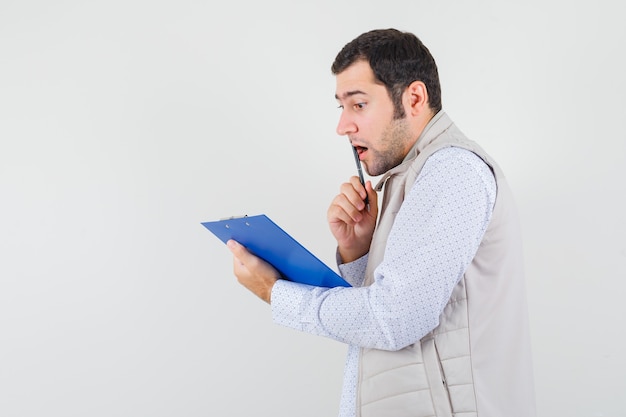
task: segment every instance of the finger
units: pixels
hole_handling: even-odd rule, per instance
[[[231,239],[226,242],[227,246],[233,255],[238,258],[242,257],[247,251],[243,245],[232,239]]]
[[[229,249],[233,255],[233,271],[235,275],[241,283],[241,278],[244,274],[249,273],[242,259],[246,254],[247,250],[242,245],[235,241],[231,239],[226,244]]]
[[[231,251],[236,261],[242,265],[250,265],[254,263],[256,259],[256,256],[249,252],[246,247],[242,245],[238,242],[232,239],[227,241],[227,246]]]
[[[329,220],[333,220],[335,219],[351,225],[361,220],[362,218],[362,214],[358,208],[354,206],[353,202],[344,194],[338,194],[333,201],[329,209]]]
[[[349,182],[342,184],[340,188],[340,193],[346,197],[347,201],[359,211],[363,210],[365,206],[364,200],[367,195],[366,191],[359,181],[358,177],[352,177]]]
[[[367,191],[364,185],[360,183],[360,178],[356,176],[352,176],[350,179],[350,183],[358,194],[361,200],[363,200],[368,196]]]
[[[264,273],[273,273],[274,269],[271,265],[251,252],[244,246],[232,239],[227,242],[227,246],[231,251],[238,262],[248,270]]]

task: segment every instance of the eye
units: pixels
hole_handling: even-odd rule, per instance
[[[366,107],[366,103],[365,102],[361,102],[353,105],[354,109],[357,110],[361,110],[365,108]]]

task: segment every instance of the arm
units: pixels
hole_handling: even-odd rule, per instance
[[[377,216],[377,195],[369,181],[365,187],[361,184],[358,177],[352,177],[351,181],[342,185],[342,193],[334,199],[328,214],[331,229],[337,238],[339,255],[345,263],[345,259],[354,260],[366,253],[369,248]],[[233,240],[228,240],[227,245],[233,255],[233,265],[234,273],[240,283],[264,301],[270,304],[272,290],[276,281],[280,279],[280,273],[269,264],[249,252],[244,246]],[[367,195],[370,202],[369,207],[363,201]]]
[[[438,318],[452,291],[476,252],[490,219],[495,195],[495,181],[488,167],[476,156],[468,151],[455,148],[437,152],[427,162],[398,214],[389,238],[384,260],[375,270],[375,283],[368,287],[358,288],[326,289],[304,286],[280,280],[272,290],[272,312],[275,322],[306,332],[331,338],[356,346],[395,350],[417,341],[438,325]]]

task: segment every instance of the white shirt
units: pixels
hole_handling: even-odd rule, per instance
[[[476,252],[490,220],[496,196],[496,183],[490,168],[475,154],[462,148],[448,147],[436,152],[428,158],[409,194],[405,198],[389,235],[383,261],[374,271],[374,284],[363,288],[367,255],[351,263],[339,265],[340,274],[354,287],[321,288],[280,280],[274,285],[271,296],[273,322],[298,330],[331,338],[349,345],[346,361],[339,417],[354,417],[360,347],[387,350],[398,350],[418,341],[438,325],[439,317],[451,294]]]

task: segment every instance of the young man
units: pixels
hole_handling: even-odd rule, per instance
[[[337,132],[348,137],[370,175],[383,177],[374,189],[369,181],[363,187],[356,176],[341,186],[327,213],[330,228],[338,243],[337,254],[340,272],[354,287],[329,289],[307,286],[280,279],[278,272],[234,241],[227,243],[234,256],[234,273],[242,284],[271,305],[274,322],[300,330],[331,338],[349,344],[339,416],[383,417],[424,416],[530,417],[535,415],[532,372],[520,233],[513,198],[501,169],[478,145],[465,137],[442,109],[437,67],[428,49],[414,35],[391,29],[366,32],[343,47],[331,68],[336,77],[336,98],[342,110]],[[377,191],[385,189],[379,211]]]

